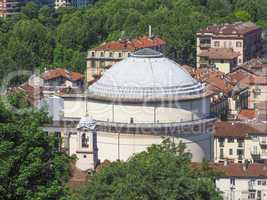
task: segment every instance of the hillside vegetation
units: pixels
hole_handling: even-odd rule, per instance
[[[61,67],[83,72],[85,68],[85,60],[87,50],[106,40],[115,40],[121,38],[130,38],[148,33],[148,25],[152,25],[153,32],[167,41],[166,55],[180,63],[195,64],[195,34],[197,30],[210,24],[239,21],[252,21],[267,28],[267,1],[259,0],[98,0],[95,4],[82,9],[66,8],[55,10],[46,6],[40,7],[33,2],[28,3],[22,10],[21,14],[6,19],[0,18],[0,78],[5,77],[7,73],[23,69],[30,70],[44,70],[44,68]]]

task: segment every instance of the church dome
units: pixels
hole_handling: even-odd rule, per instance
[[[100,79],[89,87],[88,91],[90,95],[100,98],[117,99],[125,99],[146,100],[166,98],[175,98],[181,96],[197,94],[201,94],[204,90],[204,86],[196,80],[178,64],[168,58],[164,57],[162,53],[149,49],[141,49],[130,55],[131,56],[113,65],[110,69],[106,71]]]

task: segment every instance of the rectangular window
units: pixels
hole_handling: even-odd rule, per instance
[[[250,192],[248,196],[248,199],[255,199],[255,192]]]
[[[104,57],[104,52],[101,52],[101,57]]]
[[[238,145],[239,149],[240,148],[244,147],[244,139],[237,139]]]
[[[233,149],[229,149],[229,155],[233,155]]]
[[[91,67],[94,68],[96,67],[96,63],[93,59],[93,61],[91,61]]]
[[[235,185],[235,178],[230,178],[230,183],[231,185]]]
[[[215,41],[214,44],[215,47],[219,47],[220,46],[220,42],[219,41]]]
[[[111,51],[109,54],[110,57],[113,57],[113,53]]]
[[[236,153],[237,151],[237,155],[241,155],[240,156],[244,155],[244,150],[242,149],[237,149]]]
[[[242,43],[240,42],[236,42],[236,47],[242,47]]]
[[[261,200],[262,199],[261,195],[261,191],[259,191],[261,190],[257,191],[257,200]]]
[[[224,149],[222,147],[220,150],[220,159],[223,159],[224,157]]]
[[[91,52],[91,56],[94,57],[95,56],[95,52]]]
[[[122,57],[122,53],[119,53],[119,57]]]
[[[222,138],[219,138],[219,145],[220,147],[224,147],[224,140],[226,139]]]

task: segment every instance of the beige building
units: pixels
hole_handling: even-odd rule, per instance
[[[223,48],[225,52],[227,48],[228,52],[234,52],[239,55],[237,58],[237,66],[251,59],[262,55],[262,29],[254,24],[250,22],[242,23],[244,22],[238,22],[231,24],[215,25],[209,26],[205,28],[200,30],[196,35],[197,39],[197,67],[202,67],[207,65],[207,61],[202,59],[202,54],[204,54],[212,48]],[[223,58],[221,63],[226,62]],[[212,59],[208,61],[213,63]],[[226,68],[222,71],[228,71]]]
[[[233,163],[244,163],[246,159],[250,162],[264,162],[267,158],[267,126],[261,123],[223,122],[218,122],[215,124],[214,147],[214,162],[223,162],[226,160]]]
[[[165,46],[165,41],[158,37],[149,37],[145,36],[129,40],[122,40],[116,41],[106,42],[100,45],[95,48],[88,51],[87,62],[87,82],[90,83],[94,82],[94,80],[98,79],[102,75],[105,70],[110,68],[114,64],[130,56],[130,54],[139,49],[146,48],[150,48],[163,53]]]
[[[27,1],[11,0],[0,0],[0,17],[4,17],[14,15],[12,14],[17,14],[19,12],[20,8],[20,4],[25,2]]]
[[[267,101],[267,79],[264,75],[264,72],[260,75],[250,71],[241,67],[239,67],[227,76],[235,80],[236,80],[238,85],[243,85],[248,87],[249,94],[248,101],[248,107],[249,109],[253,109],[255,108],[257,103],[259,103],[263,101]]]
[[[223,175],[217,178],[216,179],[216,186],[222,193],[223,200],[267,200],[267,165],[265,164],[254,163],[252,164],[246,163],[242,164],[238,163],[229,163],[219,164],[211,164],[211,167],[217,171],[221,171]]]

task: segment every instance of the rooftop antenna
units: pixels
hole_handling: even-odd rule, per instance
[[[150,39],[152,36],[152,29],[151,25],[147,26],[149,27],[149,35],[148,35]]]

